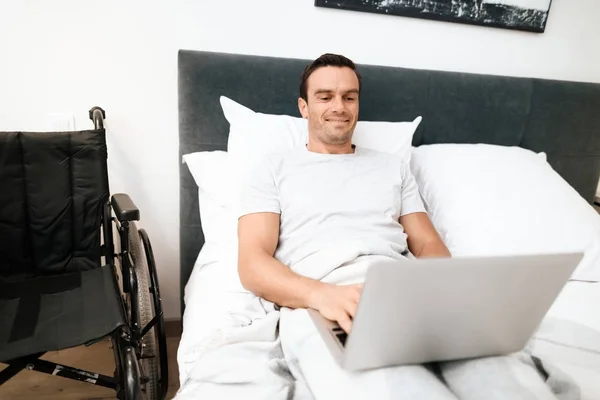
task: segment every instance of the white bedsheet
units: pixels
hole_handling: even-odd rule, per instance
[[[183,331],[178,351],[179,379],[182,386],[187,379],[190,371],[201,353],[212,345],[205,340],[210,337],[220,328],[237,324],[246,325],[248,321],[240,321],[235,310],[244,307],[244,303],[249,301],[252,297],[240,284],[234,260],[223,254],[218,260],[204,261],[202,254],[197,261],[185,289],[184,301],[185,305],[185,311],[183,317]]]
[[[178,352],[178,361],[180,376],[180,389],[175,398],[181,400],[204,398],[214,399],[229,398],[300,400],[312,399],[310,392],[304,385],[295,381],[287,371],[277,333],[278,312],[267,313],[261,301],[241,287],[234,261],[226,255],[223,260],[205,263],[197,262],[186,288],[186,309],[183,320],[184,329]]]
[[[266,388],[268,395],[278,393],[277,398],[308,399],[312,397],[309,390],[304,387],[294,387],[290,377],[282,376],[283,366],[278,370],[271,364],[283,362],[281,354],[272,354],[277,341],[269,340],[261,344],[269,358],[259,359],[257,353],[248,354],[241,352],[235,353],[235,346],[222,346],[228,338],[214,332],[229,330],[233,327],[244,327],[250,323],[248,316],[251,309],[260,310],[263,305],[257,303],[256,298],[242,288],[239,282],[235,260],[226,256],[218,262],[198,262],[186,289],[186,312],[184,316],[184,330],[178,353],[178,360],[180,371],[181,399],[189,398],[184,394],[193,393],[197,382],[190,378],[192,369],[200,370],[229,371],[239,368],[250,359],[256,365],[270,365],[276,379],[260,375],[255,378],[271,388]],[[584,400],[600,400],[600,283],[570,282],[555,303],[531,344],[534,354],[555,365],[568,374],[580,385]],[[221,394],[219,385],[211,385],[210,394],[215,396]],[[223,365],[223,360],[228,360],[229,365]],[[232,356],[239,361],[232,363]],[[268,319],[260,322],[269,324]],[[205,381],[203,387],[205,391],[207,386]]]
[[[545,319],[530,344],[533,353],[543,360],[554,364],[574,379],[582,390],[582,400],[600,400],[600,283],[582,282],[569,282],[548,313]]]

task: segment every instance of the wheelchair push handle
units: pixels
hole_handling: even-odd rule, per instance
[[[103,129],[104,127],[104,119],[106,118],[106,114],[105,112],[101,107],[95,106],[89,110],[89,117],[94,123],[95,129]]]

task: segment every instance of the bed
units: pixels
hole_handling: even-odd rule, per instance
[[[542,252],[550,246],[558,250],[586,250],[585,264],[565,287],[531,344],[540,356],[558,365],[581,386],[583,399],[600,399],[600,283],[600,218],[591,206],[600,174],[600,84],[412,69],[372,65],[357,65],[364,77],[359,120],[399,123],[423,117],[410,137],[413,167],[429,212],[447,244],[457,255]],[[228,340],[223,334],[214,336],[222,327],[245,326],[243,309],[252,296],[241,287],[237,274],[234,242],[222,244],[223,238],[235,235],[235,221],[201,185],[200,179],[211,180],[217,188],[229,173],[212,161],[198,166],[201,171],[194,175],[190,162],[180,164],[180,262],[183,333],[178,355],[181,387],[179,399],[192,392],[204,394],[209,398],[231,394],[220,384],[240,366],[224,363],[219,351]],[[232,123],[224,115],[222,95],[264,116],[281,115],[299,118],[296,100],[300,75],[309,60],[182,50],[178,54],[179,126],[179,156],[210,152],[216,158],[225,157]],[[284,398],[311,398],[308,388],[297,387],[293,390],[273,389]],[[193,374],[202,371],[204,392],[196,388]],[[456,220],[456,215],[471,215],[467,222]],[[543,236],[553,229],[564,235]],[[513,239],[498,247],[508,233]],[[252,355],[239,353],[240,363]],[[434,185],[445,176],[448,180],[445,185]],[[222,189],[223,197],[233,192]]]

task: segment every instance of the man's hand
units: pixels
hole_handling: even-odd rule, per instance
[[[331,321],[336,321],[345,332],[349,333],[352,327],[352,323],[356,312],[358,303],[361,295],[363,284],[345,285],[339,285],[324,284],[312,293],[309,306],[314,309],[320,312],[322,316]]]

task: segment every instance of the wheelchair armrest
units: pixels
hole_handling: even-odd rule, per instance
[[[139,221],[140,215],[139,210],[128,195],[123,193],[115,194],[112,197],[111,203],[117,218],[120,222],[129,221]]]

